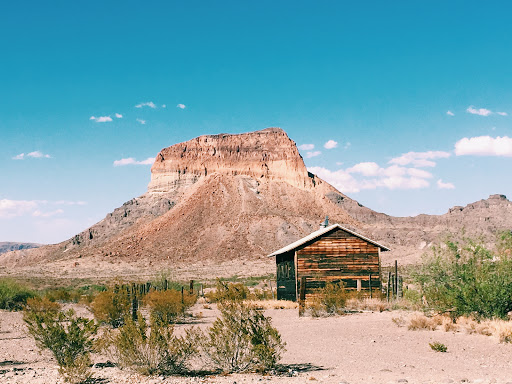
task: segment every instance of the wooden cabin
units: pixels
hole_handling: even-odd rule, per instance
[[[275,257],[277,270],[277,298],[281,300],[288,300],[297,301],[299,297],[301,277],[306,277],[306,285],[305,292],[306,296],[313,294],[315,289],[324,287],[327,282],[336,283],[343,282],[348,290],[366,291],[370,289],[370,280],[372,289],[381,289],[380,251],[388,251],[390,249],[338,224],[327,226],[327,219],[324,227],[297,241],[272,253],[268,257]]]

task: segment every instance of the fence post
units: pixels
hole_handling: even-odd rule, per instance
[[[184,288],[182,285],[181,290],[181,301],[183,305],[184,303]]]
[[[305,308],[305,304],[306,284],[306,277],[304,276],[301,277],[300,285],[299,304],[299,316],[301,316],[304,314]]]
[[[369,277],[369,282],[370,298],[372,298],[373,297],[372,292],[372,276],[370,272]]]
[[[194,280],[190,280],[189,287],[189,292],[191,296],[193,293],[194,287],[193,289],[194,284]]]
[[[389,303],[390,299],[390,293],[391,277],[391,272],[388,272],[387,289],[387,300]]]
[[[394,280],[395,286],[395,296],[398,300],[398,284],[399,280],[398,273],[398,267],[397,260],[395,260],[395,282]]]
[[[269,280],[269,284],[271,292],[272,299],[274,300],[275,298],[272,286],[272,284],[271,280]]]

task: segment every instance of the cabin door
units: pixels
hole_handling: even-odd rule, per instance
[[[287,300],[296,301],[296,290],[295,275],[294,254],[292,251],[290,254],[278,255],[277,266],[277,300]]]

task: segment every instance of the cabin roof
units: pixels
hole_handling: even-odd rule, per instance
[[[349,233],[380,248],[383,251],[390,251],[390,249],[379,243],[355,232],[349,229],[338,224],[334,224],[327,227],[318,230],[272,253],[267,256],[271,257],[291,251],[310,241],[315,239],[332,230],[336,228],[340,229]]]

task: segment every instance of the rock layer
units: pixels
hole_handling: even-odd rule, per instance
[[[192,140],[163,149],[158,155],[151,169],[151,181],[148,187],[148,192],[153,193],[171,192],[190,185],[196,182],[202,177],[215,173],[232,176],[245,175],[257,179],[284,181],[299,188],[312,188],[312,180],[308,173],[295,144],[281,128],[269,128],[264,130],[242,134],[224,134],[200,136]]]

